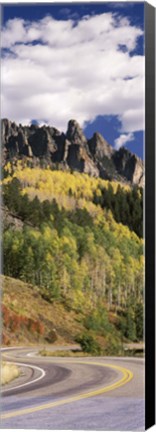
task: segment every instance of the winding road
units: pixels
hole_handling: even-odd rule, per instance
[[[2,398],[1,428],[10,429],[75,430],[144,430],[144,359],[131,358],[99,357],[68,357],[64,358],[58,357],[40,357],[38,354],[38,349],[32,348],[2,348],[2,357],[7,361],[18,364],[21,372],[20,376],[10,383],[3,387]]]

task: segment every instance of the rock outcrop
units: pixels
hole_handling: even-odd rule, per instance
[[[91,155],[93,156],[95,160],[102,160],[105,156],[109,158],[110,159],[114,151],[111,145],[108,144],[107,141],[103,138],[101,134],[96,132],[90,140],[88,140],[88,144]]]
[[[125,148],[123,147],[117,151],[113,154],[112,158],[117,171],[121,176],[126,178],[127,180],[133,184],[138,184],[138,185],[143,187],[144,185],[144,179],[143,164],[142,160],[138,158],[135,154],[133,154]]]
[[[40,127],[36,125],[27,126],[17,125],[13,122],[7,119],[3,119],[1,131],[2,139],[2,154],[3,164],[13,159],[20,159],[25,157],[30,158],[32,166],[38,164],[46,166],[46,164],[54,168],[77,171],[86,173],[92,176],[113,180],[118,180],[125,183],[136,184],[140,186],[144,186],[143,161],[123,147],[116,152],[111,145],[100,134],[96,132],[91,139],[87,140],[79,124],[74,120],[69,121],[66,134],[62,133],[53,127],[45,126]]]

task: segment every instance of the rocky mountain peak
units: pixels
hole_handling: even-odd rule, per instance
[[[77,121],[72,119],[68,122],[68,126],[66,136],[68,140],[72,142],[72,144],[76,144],[81,145],[88,143],[87,142],[86,138],[82,130],[82,129]]]
[[[123,147],[119,150],[115,151],[112,146],[108,143],[100,133],[95,132],[92,138],[87,140],[80,126],[76,120],[70,120],[68,124],[67,133],[65,134],[61,132],[54,127],[45,125],[41,127],[35,125],[27,126],[19,125],[7,119],[3,119],[1,131],[3,153],[2,151],[3,163],[4,165],[7,161],[20,159],[26,157],[31,159],[31,164],[36,166],[36,163],[43,166],[49,165],[53,168],[58,168],[82,172],[96,177],[100,177],[104,179],[115,180],[126,183],[144,186],[144,169],[142,160]]]

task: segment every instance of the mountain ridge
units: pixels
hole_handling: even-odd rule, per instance
[[[133,185],[144,186],[144,173],[142,160],[136,155],[132,153],[124,147],[116,150],[108,143],[100,133],[95,132],[91,138],[87,139],[77,121],[73,119],[69,120],[66,134],[61,132],[54,127],[45,125],[41,126],[36,125],[26,126],[19,125],[7,119],[2,119],[2,150],[3,148],[2,158],[3,166],[7,162],[11,160],[27,157],[31,162],[33,167],[37,164],[48,165],[53,168],[76,171],[88,174],[94,177],[99,177],[110,180],[116,180]]]

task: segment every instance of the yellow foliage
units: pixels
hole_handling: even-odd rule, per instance
[[[37,195],[41,200],[48,199],[57,199],[61,196],[62,200],[68,196],[72,197],[76,200],[84,199],[88,201],[92,201],[95,191],[97,196],[101,197],[101,190],[103,187],[108,188],[110,181],[91,177],[86,174],[75,172],[72,174],[68,172],[57,171],[53,171],[48,168],[47,169],[35,168],[31,168],[25,165],[20,161],[18,161],[16,169],[12,175],[4,179],[3,182],[5,184],[11,181],[12,178],[17,178],[20,182],[22,186],[23,192],[30,194],[32,199]],[[116,193],[119,183],[111,181],[111,183],[114,193]],[[5,167],[6,172],[9,174],[11,173],[11,167],[9,163]],[[120,185],[124,188],[127,189],[127,186]]]
[[[37,196],[40,201],[48,200],[51,201],[55,199],[60,209],[64,208],[67,210],[72,210],[76,208],[82,209],[86,209],[93,219],[95,224],[103,226],[105,230],[112,231],[115,237],[121,239],[126,237],[133,240],[143,246],[143,240],[139,239],[135,233],[130,231],[128,227],[120,223],[115,222],[111,210],[102,209],[101,206],[93,203],[94,194],[96,193],[96,197],[101,196],[103,188],[107,188],[111,185],[115,194],[119,185],[126,190],[128,190],[129,186],[120,184],[119,182],[104,180],[100,178],[94,178],[84,174],[76,172],[72,173],[48,169],[42,169],[39,167],[33,168],[27,167],[27,160],[23,161],[17,161],[16,168],[12,176],[10,175],[11,167],[9,163],[7,164],[5,168],[9,175],[3,180],[3,184],[9,183],[13,178],[17,178],[20,182],[22,187],[22,194],[27,194],[31,200]],[[47,239],[50,238],[50,231],[46,228],[44,235]],[[34,237],[39,235],[33,231],[33,232]]]
[[[73,301],[72,305],[74,309],[83,309],[83,308],[86,304],[86,297],[82,291],[80,290],[76,290],[74,293],[73,297]]]

